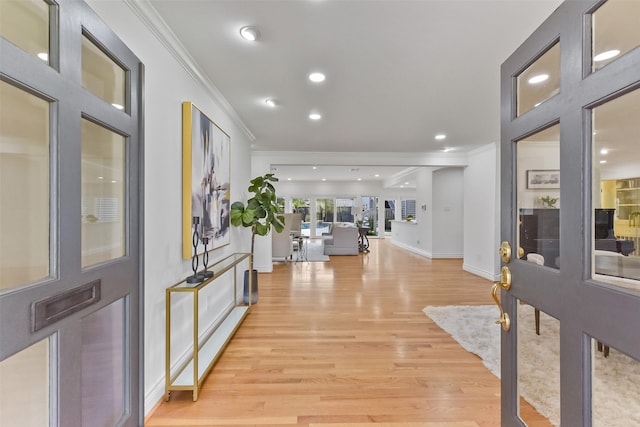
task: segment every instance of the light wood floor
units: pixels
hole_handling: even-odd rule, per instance
[[[147,421],[147,426],[289,426],[328,427],[340,426],[447,427],[495,427],[500,425],[500,382],[482,364],[478,357],[464,350],[421,311],[427,305],[481,305],[493,303],[489,294],[491,282],[462,271],[462,260],[430,260],[395,247],[388,240],[371,240],[370,254],[355,256],[332,256],[329,262],[275,264],[273,273],[259,275],[259,301],[240,328],[204,384],[198,402],[192,402],[190,392],[173,392],[171,401],[162,403]],[[547,421],[523,403],[529,426],[548,426]]]

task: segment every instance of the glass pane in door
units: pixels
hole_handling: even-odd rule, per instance
[[[126,75],[125,70],[112,59],[87,37],[83,35],[82,40],[82,83],[85,88],[95,95],[109,103],[114,107],[120,110],[125,109],[125,93]]]
[[[353,223],[355,222],[355,200],[352,198],[336,198],[336,216],[335,221],[340,223],[344,222]]]
[[[362,227],[368,228],[367,235],[372,236],[377,236],[378,212],[378,198],[373,196],[362,196],[361,200],[362,212]]]
[[[334,211],[334,200],[328,198],[326,199],[316,199],[316,236],[318,237],[322,236],[322,233],[329,233],[329,224],[333,223]]]
[[[556,43],[534,62],[516,77],[517,91],[516,96],[517,108],[516,115],[519,116],[537,107],[545,101],[557,94],[560,90],[560,43]]]
[[[82,266],[84,267],[121,257],[125,255],[125,173],[125,138],[118,134],[83,118],[82,124]]]
[[[395,200],[385,200],[385,232],[387,233],[391,233],[391,223],[395,218]]]
[[[640,45],[640,2],[625,0],[607,0],[592,14],[592,71],[596,71]]]
[[[634,359],[596,339],[592,339],[592,427],[617,427],[640,426],[640,361]]]
[[[0,0],[0,36],[6,39],[23,50],[37,57],[48,64],[49,61],[49,33],[50,29],[49,18],[49,4],[42,0]]]
[[[0,236],[0,291],[15,288],[48,277],[50,273],[50,141],[50,106],[48,102],[39,98],[4,81],[0,81]]]
[[[12,356],[0,362],[0,425],[18,427],[49,426],[51,378],[50,373],[50,342],[48,338],[34,344]]]
[[[126,355],[125,314],[125,302],[121,299],[84,318],[82,322],[82,365],[81,369],[82,411],[83,426],[107,427],[117,425],[125,410],[125,369],[128,365],[125,360]]]
[[[638,148],[637,137],[640,133],[640,88],[592,109],[592,157],[593,255],[593,275],[599,280],[640,291],[640,152]]]
[[[310,236],[310,222],[311,218],[310,209],[311,205],[309,199],[292,198],[292,213],[300,213],[302,222],[301,227],[301,234],[306,236]]]
[[[522,300],[518,306],[518,320],[517,324],[518,348],[517,360],[518,372],[518,390],[520,397],[520,417],[528,426],[560,426],[560,322],[556,319],[530,305]]]
[[[547,267],[556,269],[560,269],[560,160],[559,125],[555,125],[517,142],[517,180],[518,232],[517,236],[519,247],[523,249],[523,258]]]

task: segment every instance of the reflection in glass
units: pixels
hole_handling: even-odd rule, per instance
[[[48,277],[50,273],[50,237],[49,214],[50,182],[49,103],[3,81],[0,81],[0,236],[0,290],[9,289]]]
[[[82,135],[82,200],[81,204],[82,214],[82,267],[125,256],[125,177],[124,173],[125,161],[125,141],[124,137],[87,120],[83,118],[81,131]]]
[[[517,181],[518,225],[518,245],[524,250],[523,258],[541,265],[556,269],[560,268],[560,197],[560,158],[559,125],[555,125],[517,142]]]
[[[536,314],[536,309],[522,301],[517,307],[518,311],[517,333],[518,341],[518,389],[521,400],[520,409],[520,417],[528,425],[539,425],[541,416],[547,419],[553,425],[560,426],[560,321],[540,311]],[[527,404],[531,405],[532,409],[528,408]]]
[[[125,92],[126,74],[124,70],[85,36],[83,34],[82,41],[82,83],[85,88],[95,95],[111,104],[116,108],[122,110],[125,108]]]
[[[560,43],[556,43],[547,51],[525,70],[517,76],[517,110],[516,115],[519,116],[536,107],[559,92],[560,88]]]
[[[629,51],[640,45],[640,24],[638,18],[640,14],[640,2],[625,0],[608,0],[599,7],[592,15],[592,70],[596,71],[611,62],[617,59]]]
[[[640,380],[640,362],[592,338],[592,427],[623,427],[640,425]]]
[[[593,236],[594,274],[599,275],[597,279],[640,290],[640,151],[637,146],[637,135],[640,135],[640,90],[636,90],[593,109],[592,131],[593,161],[593,185],[592,204],[594,208],[594,232]],[[625,278],[618,281],[613,277]]]
[[[1,36],[28,53],[39,58],[47,64],[49,61],[49,5],[45,2],[41,0],[0,0],[0,36]]]
[[[49,426],[50,389],[49,352],[49,338],[33,344],[33,345],[0,362],[0,419],[0,425],[16,427]]]
[[[125,360],[125,305],[123,300],[119,300],[86,317],[82,321],[82,365],[81,369],[82,413],[83,426],[108,427],[118,425],[118,420],[124,415],[125,401],[125,382],[124,370],[126,365]]]

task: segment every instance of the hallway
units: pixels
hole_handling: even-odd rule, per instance
[[[329,262],[295,263],[276,263],[272,274],[260,274],[260,298],[205,382],[198,402],[192,402],[190,392],[173,392],[171,401],[162,403],[147,421],[147,426],[370,426],[496,427],[500,425],[500,382],[484,367],[478,357],[465,351],[421,311],[427,305],[477,305],[492,304],[489,281],[463,271],[460,260],[430,260],[396,247],[388,240],[371,239],[371,253],[357,256],[332,256]],[[541,420],[533,425],[546,426],[546,421],[523,405],[528,420]]]

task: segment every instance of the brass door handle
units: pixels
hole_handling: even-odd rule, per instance
[[[504,331],[510,331],[510,318],[508,314],[504,312],[500,301],[497,294],[500,289],[504,289],[506,291],[510,290],[512,276],[510,271],[508,267],[504,266],[501,272],[501,279],[499,282],[495,282],[491,290],[491,295],[494,300],[500,311],[500,318],[496,322],[496,324],[501,324]]]

